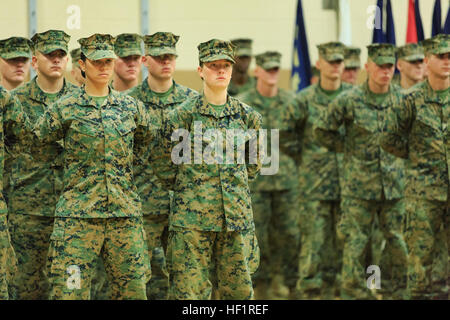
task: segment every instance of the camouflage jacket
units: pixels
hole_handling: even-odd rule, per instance
[[[241,86],[238,86],[233,83],[233,81],[230,81],[230,83],[228,87],[228,91],[229,95],[233,96],[233,97],[244,92],[256,87],[256,78],[251,76],[249,76],[248,81]]]
[[[208,129],[218,130],[223,138],[227,129],[244,130],[252,129],[259,130],[261,123],[261,115],[248,106],[229,96],[225,108],[220,114],[206,102],[203,96],[197,96],[187,100],[181,105],[169,112],[165,120],[164,129],[163,149],[166,153],[156,172],[164,181],[168,188],[174,190],[174,206],[168,225],[206,231],[237,231],[249,229],[254,229],[253,215],[248,181],[256,177],[262,165],[258,158],[254,163],[246,161],[237,161],[236,154],[241,147],[245,147],[246,154],[249,149],[249,140],[247,135],[242,134],[237,136],[237,142],[232,142],[233,148],[230,152],[234,154],[234,161],[224,161],[220,164],[212,164],[206,148],[211,144],[212,138],[207,135]],[[188,151],[183,155],[191,158],[176,165],[171,154],[177,154],[178,142],[171,142],[172,133],[177,129],[185,129]],[[221,155],[211,153],[213,159]]]
[[[169,191],[163,187],[160,181],[154,174],[149,161],[149,155],[145,155],[144,158],[135,157],[134,162],[134,173],[135,183],[142,202],[142,211],[143,215],[150,215],[169,214]],[[125,93],[143,102],[147,110],[151,109],[158,113],[161,119],[163,119],[163,115],[183,102],[189,97],[198,95],[196,91],[178,84],[174,82],[173,92],[167,97],[167,101],[163,102],[159,97],[152,93],[146,78],[140,85],[133,88]]]
[[[394,120],[382,140],[382,144],[384,149],[396,155],[407,159],[407,173],[405,181],[405,196],[440,201],[447,201],[449,186],[449,175],[450,143],[448,138],[450,134],[450,100],[448,95],[444,98],[437,95],[427,81],[413,87],[405,96],[403,103],[395,106],[391,113]]]
[[[391,84],[388,95],[382,104],[378,106],[370,91],[367,82],[341,94],[331,103],[327,111],[315,129],[316,138],[331,150],[343,151],[344,155],[343,164],[343,186],[341,192],[341,196],[348,196],[368,200],[397,199],[403,197],[404,161],[384,151],[381,147],[381,138],[389,125],[389,110],[401,104],[402,95]],[[345,134],[339,132],[340,126],[344,126]]]
[[[286,108],[294,108],[297,103],[295,94],[279,88],[277,96],[272,99],[268,99],[259,94],[255,87],[235,97],[239,100],[249,105],[262,115],[262,129],[268,129],[267,142],[267,149],[271,151],[270,144],[271,138],[270,129],[284,130],[284,121],[283,117],[286,113],[282,111]],[[257,179],[251,183],[250,188],[252,192],[257,191],[275,191],[288,190],[292,188],[297,188],[297,168],[293,159],[280,150],[279,155],[279,169],[277,174],[273,175],[259,175]],[[273,155],[272,150],[269,154]]]
[[[17,98],[2,87],[0,87],[0,106],[1,110],[0,117],[1,124],[0,129],[0,177],[3,177],[4,173],[5,149],[8,150],[13,145],[23,144],[24,141],[20,142],[22,139],[26,139],[26,135],[29,137],[30,124],[21,104]],[[3,195],[3,179],[0,179],[0,216],[6,215],[7,211],[7,205]],[[28,127],[28,131],[24,128]]]
[[[146,111],[143,103],[131,97],[121,94],[110,87],[109,95],[100,107],[96,103],[93,98],[88,96],[84,87],[78,88],[51,105],[35,126],[35,133],[41,143],[48,144],[62,139],[64,143],[64,162],[63,191],[56,206],[56,216],[63,217],[86,218],[104,218],[141,216],[141,204],[133,178],[133,170],[134,146],[143,145],[147,148],[151,148],[161,125],[159,118]]]
[[[45,146],[40,150],[41,156],[37,157],[33,157],[28,150],[18,151],[18,145],[13,145],[9,148],[5,166],[7,170],[7,179],[9,179],[10,187],[7,191],[9,209],[10,213],[45,216],[53,216],[56,203],[62,190],[62,143],[56,141]],[[12,91],[19,99],[31,123],[34,125],[43,114],[48,107],[50,102],[45,94],[38,86],[35,77],[28,83]],[[77,87],[64,80],[63,88],[57,93],[57,99],[75,90]]]
[[[319,143],[313,133],[313,129],[327,109],[332,100],[317,83],[303,90],[298,95],[298,107],[294,114],[289,121],[288,137],[296,143],[287,150],[297,160],[299,181],[300,198],[306,201],[315,200],[340,200],[339,173],[337,155],[334,151],[329,150]],[[342,82],[342,91],[351,89],[351,85]],[[285,144],[285,140],[281,143]]]

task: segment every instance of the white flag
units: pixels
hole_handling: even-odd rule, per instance
[[[348,46],[352,44],[352,34],[350,14],[350,5],[348,0],[339,0],[339,24],[340,22],[339,31],[339,41]]]

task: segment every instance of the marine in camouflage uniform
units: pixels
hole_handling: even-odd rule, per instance
[[[204,95],[190,98],[167,114],[164,127],[164,137],[165,153],[160,165],[155,169],[169,189],[174,190],[174,205],[169,220],[169,233],[167,255],[170,278],[169,299],[207,299],[211,296],[210,265],[214,261],[220,299],[251,299],[253,295],[251,275],[257,268],[259,255],[254,229],[254,225],[248,180],[256,177],[261,166],[259,159],[253,163],[235,160],[230,163],[223,164],[220,154],[203,152],[204,147],[214,144],[220,148],[221,144],[210,136],[206,135],[208,129],[216,129],[224,138],[227,129],[258,130],[261,124],[261,115],[248,106],[229,96],[226,91],[231,74],[231,65],[235,61],[232,43],[221,40],[213,39],[198,46],[200,66],[198,72],[204,79]],[[177,149],[171,150],[175,143],[170,140],[176,129],[184,129],[188,131],[184,138],[188,151],[184,150],[181,163],[171,153],[177,154]],[[234,154],[243,147],[249,152],[250,135],[237,133],[234,138],[236,143],[232,142]],[[226,104],[214,106],[207,100],[207,96],[214,96],[213,89],[219,91]],[[190,148],[195,144],[201,144],[194,148]],[[186,141],[192,142],[189,146]]]
[[[333,151],[328,150],[319,143],[313,133],[313,129],[333,99],[343,91],[348,90],[351,86],[340,81],[341,74],[344,67],[344,45],[338,42],[330,42],[318,46],[319,54],[318,68],[320,72],[320,82],[301,91],[298,95],[298,106],[289,122],[287,133],[289,138],[295,147],[286,149],[297,162],[298,168],[300,194],[298,203],[300,218],[301,250],[299,260],[299,276],[297,284],[298,298],[303,299],[330,299],[334,297],[336,289],[336,276],[340,270],[340,258],[342,250],[339,245],[336,235],[336,225],[340,216],[339,202],[340,198],[339,177],[337,154]],[[328,83],[330,90],[324,90],[325,81]]]
[[[81,70],[78,62],[80,58],[81,52],[81,48],[77,48],[70,51],[71,58],[72,62],[72,67],[71,74],[75,82],[74,84],[78,86],[80,86],[84,83],[84,79],[81,74]]]
[[[145,285],[150,276],[149,264],[145,232],[143,226],[140,201],[133,179],[133,150],[135,146],[152,147],[160,124],[160,119],[146,111],[142,103],[129,96],[125,96],[108,87],[109,77],[97,81],[90,73],[102,71],[111,77],[113,70],[112,60],[116,57],[113,50],[114,39],[111,35],[95,34],[87,38],[78,39],[82,53],[86,58],[81,66],[86,73],[86,85],[71,92],[49,107],[36,125],[35,132],[41,143],[48,144],[62,139],[64,143],[64,171],[63,182],[64,188],[56,206],[55,223],[51,238],[46,270],[51,287],[50,299],[90,299],[91,282],[98,256],[102,257],[108,277],[112,299],[146,299]],[[103,86],[102,92],[108,92],[107,96],[90,96],[88,93],[95,84],[96,88]]]
[[[331,150],[344,151],[343,176],[344,180],[341,192],[341,202],[342,218],[338,227],[344,238],[343,262],[341,280],[341,299],[370,299],[375,297],[367,286],[366,279],[366,268],[372,264],[369,253],[372,223],[377,214],[386,242],[386,246],[382,254],[380,265],[381,273],[381,291],[385,299],[401,299],[405,297],[407,252],[402,233],[402,226],[404,222],[404,214],[401,198],[403,194],[404,165],[402,160],[380,149],[380,140],[389,122],[387,116],[390,109],[401,104],[402,96],[390,82],[394,72],[395,56],[395,47],[390,44],[376,44],[368,46],[368,81],[363,84],[341,94],[331,103],[322,120],[318,122],[315,132],[317,139]],[[344,136],[338,131],[342,125],[345,130]],[[373,90],[379,90],[376,95]]]
[[[256,83],[256,78],[248,74],[248,69],[250,65],[252,57],[252,40],[244,38],[237,39],[231,40],[232,44],[236,46],[235,55],[235,60],[236,62],[233,66],[233,73],[232,78],[228,87],[228,92],[231,96],[235,96],[250,89],[255,87]]]
[[[114,77],[110,87],[117,91],[124,92],[127,90],[118,90],[117,85],[120,82],[120,86],[127,85],[138,80],[137,77],[139,75],[140,69],[138,70],[137,74],[133,74],[130,78],[126,79],[123,78],[123,74],[118,75],[117,65],[120,59],[122,59],[121,63],[129,66],[129,69],[136,67],[136,59],[139,58],[139,68],[140,68],[140,59],[142,59],[142,51],[141,46],[142,38],[140,35],[132,33],[124,33],[119,35],[115,38],[114,47],[114,52],[118,58],[117,58],[115,62]],[[101,258],[99,256],[96,275],[92,280],[92,285],[91,287],[92,291],[91,295],[94,299],[103,300],[108,300],[111,294],[109,284],[106,280],[106,272]],[[135,77],[135,81],[129,79],[133,79]],[[121,69],[122,73],[125,70]]]
[[[265,294],[271,282],[281,274],[290,292],[294,292],[298,274],[298,257],[300,236],[298,226],[298,185],[297,168],[293,159],[281,152],[279,156],[279,171],[274,175],[260,175],[250,186],[256,233],[261,252],[260,267],[253,277],[256,299],[270,298]],[[263,119],[262,128],[269,129],[283,130],[283,108],[294,108],[297,102],[295,94],[277,87],[277,82],[271,80],[279,71],[281,64],[281,56],[279,52],[268,51],[255,56],[257,66],[255,73],[257,80],[257,86],[237,96],[237,99],[249,105],[262,115]],[[268,149],[270,149],[271,134],[266,137],[269,142]],[[267,89],[271,89],[270,96],[267,96]],[[279,283],[274,283],[274,286],[279,286]],[[276,282],[282,282],[282,278]]]
[[[5,150],[14,142],[24,147],[24,141],[20,142],[26,135],[25,128],[30,126],[27,118],[18,99],[13,96],[2,87],[0,87],[0,109],[1,107],[0,120],[1,125],[0,128],[0,178],[3,178],[4,173],[3,168],[5,154]],[[3,195],[3,179],[0,179],[0,300],[6,300],[9,298],[8,291],[8,285],[16,269],[16,257],[13,248],[11,244],[7,221],[7,205]]]
[[[403,103],[395,107],[393,112],[395,123],[385,135],[382,141],[385,149],[408,160],[408,168],[405,191],[406,207],[406,240],[409,252],[408,275],[408,290],[412,299],[448,299],[447,271],[449,240],[449,199],[448,140],[447,142],[449,116],[450,112],[449,93],[450,82],[449,77],[450,39],[449,35],[440,34],[424,41],[425,61],[428,71],[428,80],[414,87],[405,95]]]
[[[0,41],[0,86],[3,86],[6,90],[10,91],[18,87],[24,83],[28,75],[31,63],[32,49],[31,51],[32,43],[29,39],[21,37],[11,37]]]
[[[344,71],[342,75],[342,81],[348,83],[352,85],[356,85],[357,83],[359,71],[361,67],[361,61],[360,57],[361,49],[354,47],[345,47],[344,54],[344,62],[345,66]],[[374,220],[372,226],[372,236],[370,242],[372,262],[375,265],[380,265],[381,258],[384,246],[386,241],[380,228],[380,223],[377,215],[375,215]],[[338,156],[339,172],[343,172],[343,154],[339,152]],[[341,173],[339,179],[341,188],[342,190],[343,177]]]
[[[32,155],[29,150],[21,150],[17,144],[12,144],[8,151],[6,162],[7,173],[10,184],[7,193],[9,212],[9,225],[12,243],[18,259],[18,270],[11,284],[12,296],[16,299],[48,299],[48,282],[42,272],[47,256],[51,232],[52,232],[56,202],[62,190],[62,174],[63,170],[62,161],[62,146],[61,141],[56,141],[40,149],[37,155]],[[28,83],[12,91],[20,101],[31,123],[35,124],[53,102],[64,95],[77,88],[63,79],[65,70],[61,70],[59,77],[53,79],[60,82],[61,88],[57,93],[48,94],[41,89],[37,82],[40,77],[46,77],[38,66],[37,76]],[[34,55],[42,54],[50,56],[61,51],[61,57],[39,59],[50,59],[57,65],[65,67],[67,59],[69,35],[60,30],[51,30],[36,34],[31,39],[34,45]]]
[[[360,68],[361,68],[361,62],[360,57],[361,49],[354,47],[345,47],[344,52],[344,63],[345,67],[342,76],[342,81],[352,85],[356,85]]]
[[[112,89],[122,92],[130,90],[139,84],[139,75],[141,70],[142,56],[142,50],[141,46],[142,40],[142,36],[134,33],[125,33],[117,35],[115,45],[115,53],[118,57],[115,63],[115,67],[113,79],[111,83]]]
[[[413,43],[409,43],[401,47],[397,48],[397,67],[400,72],[400,78],[399,89],[404,91],[404,92],[415,85],[416,85],[423,81],[425,69],[424,58],[424,53],[422,44]]]
[[[165,189],[153,171],[147,154],[145,158],[134,158],[134,173],[135,181],[142,203],[144,225],[147,235],[149,254],[152,264],[152,278],[147,286],[147,299],[168,299],[169,276],[165,264],[165,252],[167,248],[168,221],[170,210],[170,201],[169,190]],[[164,81],[160,80],[159,66],[149,66],[149,76],[138,86],[127,92],[131,96],[143,102],[146,108],[159,114],[162,119],[165,114],[179,105],[189,98],[197,96],[197,92],[173,81],[173,69],[171,73],[165,75]],[[164,66],[172,64],[170,60],[165,63],[164,56],[168,55],[172,60],[177,57],[176,47],[179,37],[169,32],[158,32],[144,37],[146,61]],[[166,92],[156,92],[151,89],[161,83],[171,85]],[[152,253],[155,249],[158,255],[154,258]],[[148,56],[155,57],[151,61]]]

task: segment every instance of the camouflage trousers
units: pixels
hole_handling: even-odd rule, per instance
[[[367,279],[371,275],[366,273],[368,266],[373,264],[371,253],[372,225],[376,214],[378,216],[379,224],[386,240],[386,245],[382,253],[380,264],[381,288],[380,292],[384,299],[404,299],[406,295],[406,277],[408,253],[403,233],[405,219],[404,204],[403,200],[367,200],[344,197],[341,202],[342,218],[338,228],[344,238],[343,263],[341,281],[341,299],[375,299],[374,293],[368,288]]]
[[[339,201],[323,201],[316,201],[300,202],[299,206],[300,212],[301,252],[298,260],[299,268],[299,276],[296,287],[298,298],[303,299],[331,299],[335,296],[337,276],[341,269],[342,243],[338,241],[336,234],[336,226],[340,216]]]
[[[411,198],[406,198],[406,215],[407,219],[405,236],[409,252],[408,277],[408,291],[411,299],[448,299],[448,288],[447,284],[448,270],[448,262],[450,242],[450,225],[449,202],[433,201],[423,199]]]
[[[169,276],[166,265],[165,252],[167,248],[168,226],[168,216],[162,214],[160,215],[147,215],[143,217],[144,223],[144,227],[147,237],[147,241],[149,253],[149,257],[151,261],[151,266],[152,276],[150,280],[147,284],[147,296],[148,300],[168,300]]]
[[[166,266],[165,251],[167,247],[167,235],[168,215],[148,215],[143,217],[144,229],[146,233],[148,252],[151,268],[151,278],[146,287],[147,300],[168,300],[169,277]],[[95,276],[92,280],[91,295],[95,300],[109,300],[111,295],[110,286],[107,280],[105,268],[102,260],[100,257],[97,262],[97,268]]]
[[[300,235],[298,224],[299,218],[299,213],[297,205],[298,201],[298,193],[297,188],[291,190],[264,192],[252,192],[252,207],[254,215],[255,229],[261,254],[259,270],[252,277],[255,287],[262,283],[264,286],[269,285],[275,275],[280,274],[284,277],[285,283],[291,290],[294,290],[298,276],[298,262]]]
[[[49,286],[48,281],[43,271],[46,262],[50,241],[50,237],[53,229],[54,217],[41,216],[18,214],[9,214],[9,225],[11,237],[11,242],[14,248],[18,263],[16,272],[10,285],[10,293],[13,299],[24,300],[43,300],[48,299],[49,291]]]
[[[101,256],[104,264],[110,287],[111,299],[146,299],[146,284],[150,276],[149,262],[146,237],[143,227],[142,217],[95,219],[96,218],[84,219],[61,217],[56,217],[50,245],[46,269],[50,285],[50,299],[62,299],[66,300],[79,299],[90,299],[91,289],[91,280],[95,272],[97,259]]]
[[[257,269],[259,262],[259,250],[254,230],[245,230],[237,232],[211,232],[172,227],[169,232],[167,254],[167,263],[169,274],[169,299],[184,300],[206,300],[210,298],[212,289],[210,271],[211,262],[215,265],[215,276],[217,280],[217,288],[220,298],[226,300],[244,300],[253,298],[253,291],[251,275]]]
[[[0,300],[7,300],[10,298],[8,292],[8,284],[12,281],[12,277],[16,270],[16,258],[14,250],[11,244],[11,241],[7,223],[6,214],[0,214]]]

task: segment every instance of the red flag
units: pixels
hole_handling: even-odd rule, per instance
[[[408,20],[406,38],[406,43],[418,43],[417,30],[415,15],[415,7],[414,0],[409,0],[408,16]]]

